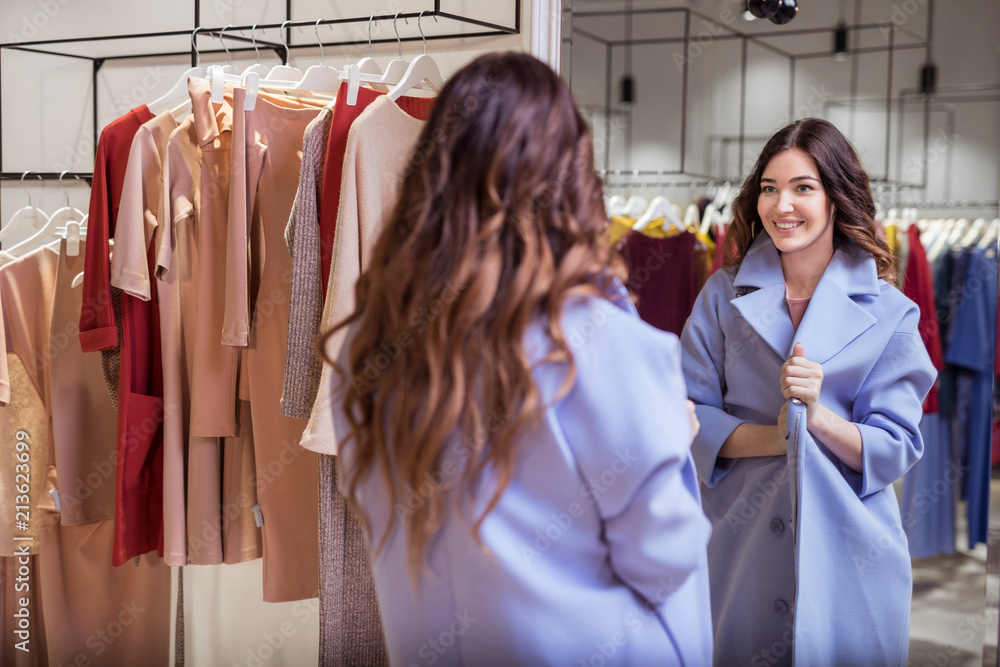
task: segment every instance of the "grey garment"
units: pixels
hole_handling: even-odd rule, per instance
[[[288,331],[283,388],[280,413],[285,416],[308,419],[315,401],[322,371],[322,360],[315,351],[323,307],[323,297],[321,281],[319,197],[323,175],[323,166],[333,111],[325,107],[305,129],[299,185],[285,232],[285,240],[292,259]]]
[[[388,666],[389,662],[368,551],[361,523],[338,490],[336,456],[319,454],[319,504],[320,586],[319,591],[320,613],[320,640],[319,667],[342,666]]]

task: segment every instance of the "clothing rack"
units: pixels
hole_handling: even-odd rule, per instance
[[[700,36],[692,34],[692,17],[710,29],[712,41],[737,41],[741,42],[739,108],[739,132],[728,140],[738,145],[738,165],[742,165],[747,141],[746,123],[748,47],[751,43],[789,60],[789,119],[795,118],[795,64],[801,60],[830,57],[830,50],[795,54],[766,40],[774,38],[820,34],[830,35],[834,27],[795,29],[781,29],[754,33],[740,31],[722,20],[712,18],[691,8],[645,8],[640,9],[585,11],[567,10],[570,28],[568,40],[570,49],[570,82],[572,82],[572,57],[574,37],[578,35],[597,42],[605,48],[605,136],[611,137],[611,118],[618,110],[612,107],[612,67],[615,49],[625,49],[637,45],[683,44],[684,55],[682,68],[679,158],[679,166],[668,174],[686,174],[688,136],[689,76],[692,43],[697,42]],[[847,53],[851,59],[850,102],[857,103],[859,83],[859,54],[887,53],[886,98],[883,103],[886,115],[885,134],[885,157],[886,173],[872,182],[894,183],[913,188],[923,185],[889,179],[892,127],[893,78],[893,56],[899,50],[924,49],[927,63],[931,61],[934,0],[927,0],[927,23],[925,35],[920,35],[896,23],[862,23],[860,13],[860,3],[856,3],[854,22],[843,27],[850,32],[869,30],[887,31],[887,44],[883,46],[848,48]],[[683,35],[670,37],[609,39],[575,26],[577,19],[625,17],[629,20],[636,15],[672,14],[683,14]],[[929,122],[924,118],[924,151],[929,151]],[[716,181],[741,181],[741,174],[712,177]],[[903,34],[917,41],[906,43],[897,43],[897,34]],[[605,151],[604,171],[610,172],[610,151]],[[632,109],[623,109],[629,115]]]
[[[886,206],[888,207],[899,208],[904,207],[922,209],[976,209],[991,210],[995,211],[1000,210],[1000,201],[994,200],[916,200],[914,201],[898,201]]]
[[[100,129],[98,120],[97,75],[104,64],[110,61],[190,55],[192,67],[196,65],[201,55],[251,52],[261,48],[275,51],[285,65],[289,62],[289,51],[295,49],[393,43],[521,34],[521,6],[519,0],[507,0],[512,4],[513,25],[505,25],[443,10],[441,0],[432,0],[433,8],[428,10],[311,20],[292,20],[292,0],[285,0],[285,22],[206,28],[201,27],[201,0],[193,0],[193,30],[171,30],[124,34],[0,43],[0,76],[2,76],[2,56],[5,49],[91,61],[93,129],[93,144],[96,148]],[[458,27],[471,27],[472,31],[449,30],[439,34],[399,36],[371,39],[314,40],[292,44],[292,27],[332,26],[401,20],[424,19],[451,21]],[[95,56],[65,51],[69,44],[169,37],[190,36],[191,46],[190,50],[145,51],[135,54]],[[198,50],[196,40],[199,35],[234,40],[253,45],[240,48]],[[276,29],[284,31],[283,43],[279,43],[240,35],[239,31],[258,32]],[[2,132],[2,106],[0,106],[0,181],[20,180],[25,172],[3,171]],[[31,179],[45,181],[58,180],[61,172],[30,170]],[[92,181],[92,172],[67,172],[64,176],[74,176]]]

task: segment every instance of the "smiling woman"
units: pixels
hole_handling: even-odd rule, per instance
[[[714,526],[709,553],[716,664],[753,664],[762,647],[782,647],[780,664],[906,664],[911,584],[909,557],[892,484],[923,454],[919,425],[922,402],[936,374],[917,332],[918,308],[890,284],[892,264],[886,243],[876,236],[873,203],[867,176],[848,140],[829,122],[809,117],[783,128],[768,141],[733,205],[734,221],[728,238],[728,269],[714,273],[699,296],[682,337],[688,391],[703,427],[691,446],[703,484],[704,508]],[[762,496],[760,491],[789,484],[792,488]],[[796,641],[790,650],[783,641],[791,627]],[[757,511],[744,513],[748,500]]]

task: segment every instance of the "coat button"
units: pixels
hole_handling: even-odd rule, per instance
[[[784,523],[781,519],[775,518],[770,522],[771,531],[777,535],[782,534],[785,528]]]
[[[787,614],[788,610],[788,606],[786,602],[780,599],[775,601],[774,605],[774,609],[777,614],[781,616]]]

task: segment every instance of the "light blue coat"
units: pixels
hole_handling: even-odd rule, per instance
[[[698,298],[682,336],[683,364],[689,395],[696,403],[701,429],[692,448],[703,485],[703,503],[714,529],[709,548],[716,665],[817,665],[906,665],[912,580],[907,545],[891,483],[902,476],[921,455],[921,402],[937,376],[917,332],[918,307],[893,287],[878,278],[873,258],[837,249],[820,282],[796,332],[788,313],[779,254],[767,234],[757,236],[737,273],[722,270],[712,275]],[[779,388],[780,370],[796,342],[803,342],[806,358],[824,365],[820,403],[859,427],[863,444],[863,473],[854,472],[809,435],[804,406],[788,406],[788,457],[718,458],[718,452],[731,432],[741,423],[775,424],[784,401]]]
[[[492,475],[484,479],[473,506],[452,512],[428,550],[428,565],[415,592],[408,574],[406,544],[398,518],[423,501],[418,491],[390,508],[381,476],[372,474],[360,484],[360,501],[371,520],[376,541],[390,520],[393,531],[372,565],[392,665],[687,665],[696,667],[711,664],[711,633],[706,548],[711,529],[701,507],[697,477],[690,451],[691,438],[677,336],[654,329],[606,300],[591,298],[568,306],[561,321],[576,361],[576,382],[567,396],[551,404],[565,377],[565,366],[542,365],[534,372],[543,398],[550,406],[519,440],[519,465],[509,486],[482,526],[482,539],[489,556],[473,542],[471,516],[480,512],[492,489]],[[473,443],[455,440],[429,483],[446,486],[454,480]],[[339,408],[334,416],[343,470],[351,471],[355,443],[343,443],[346,426]],[[529,359],[540,360],[547,347],[539,326],[526,337]],[[486,429],[491,429],[505,415],[492,415]]]

